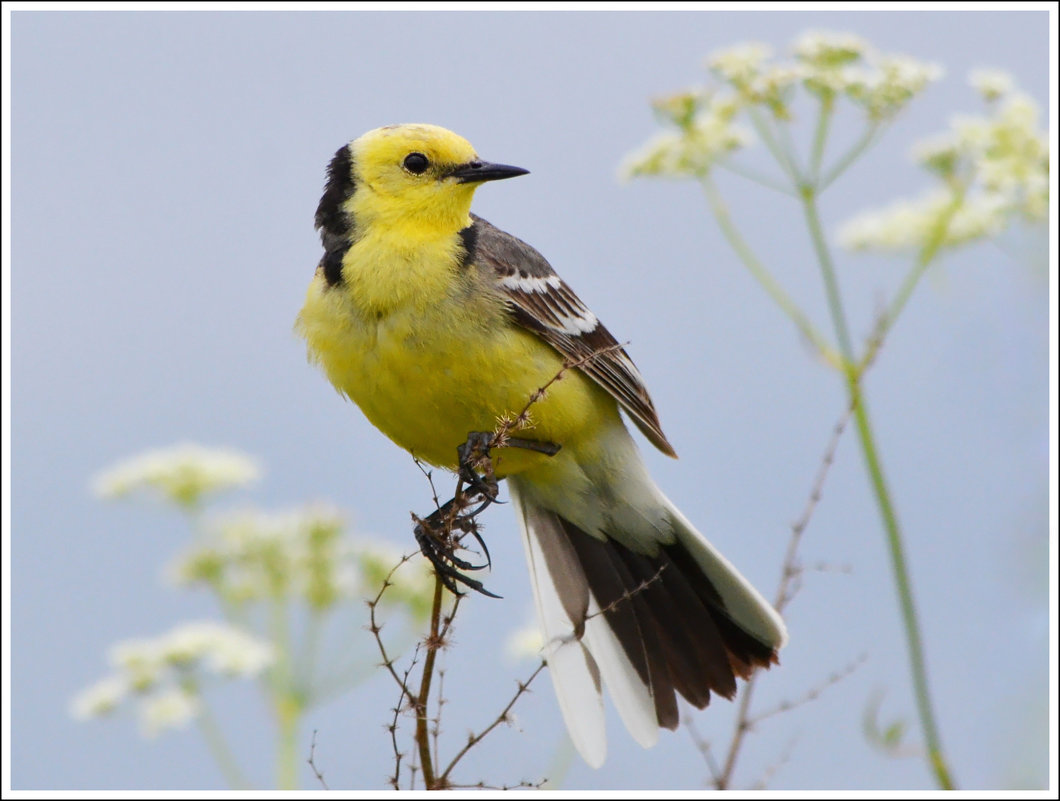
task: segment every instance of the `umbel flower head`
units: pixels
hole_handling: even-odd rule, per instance
[[[166,499],[183,507],[190,508],[196,507],[206,495],[232,488],[245,486],[259,479],[261,471],[257,463],[245,454],[234,450],[210,448],[188,443],[146,452],[117,464],[96,476],[91,484],[96,496],[108,499],[122,497],[137,491],[149,490],[159,493]]]
[[[212,621],[195,621],[180,625],[159,637],[125,640],[110,648],[109,659],[114,672],[78,694],[71,702],[70,712],[75,719],[86,720],[114,713],[127,699],[136,702],[142,731],[149,737],[167,729],[182,727],[195,718],[201,707],[199,689],[208,674],[228,678],[248,678],[257,676],[274,662],[275,654],[271,644],[240,628]]]
[[[315,611],[327,610],[340,602],[373,594],[390,571],[401,561],[401,553],[380,543],[343,537],[344,521],[337,509],[322,505],[311,505],[275,512],[250,509],[220,515],[206,523],[207,535],[175,560],[168,568],[169,577],[180,586],[207,586],[228,603],[239,605],[267,601],[299,600]],[[412,560],[394,573],[384,599],[387,604],[404,604],[415,619],[429,612],[434,583],[424,560]]]
[[[919,250],[939,236],[943,247],[953,247],[997,235],[1015,219],[1039,223],[1047,218],[1049,199],[1049,145],[1045,132],[1038,127],[1039,109],[1030,97],[1017,91],[1011,78],[1002,72],[980,70],[972,73],[970,81],[988,105],[984,116],[955,116],[948,131],[919,142],[913,149],[913,158],[940,183],[915,199],[898,201],[883,209],[861,213],[843,225],[837,237],[844,247],[859,250]]]
[[[704,177],[715,164],[752,142],[750,134],[737,123],[741,113],[764,111],[777,120],[791,120],[793,99],[799,87],[831,103],[842,97],[863,110],[871,122],[877,123],[893,117],[942,73],[939,67],[899,54],[880,54],[861,38],[847,33],[813,32],[803,34],[793,45],[794,60],[775,61],[770,46],[752,41],[710,53],[705,64],[717,80],[718,86],[691,90],[657,100],[653,105],[663,125],[676,129],[659,134],[626,159],[621,169],[622,176]]]

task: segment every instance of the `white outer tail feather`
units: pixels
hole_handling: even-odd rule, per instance
[[[530,500],[520,497],[519,481],[509,479],[509,487],[528,561],[534,598],[545,642],[544,654],[567,730],[578,752],[591,767],[599,768],[606,759],[606,731],[600,679],[602,678],[628,731],[643,748],[657,743],[659,727],[651,688],[645,684],[627,657],[590,591],[584,634],[579,640],[548,568],[536,528],[560,524],[554,512],[529,506]],[[666,505],[677,539],[694,557],[721,596],[728,611],[739,625],[762,641],[779,648],[788,641],[783,620],[754,587],[733,567],[660,491],[659,499]]]

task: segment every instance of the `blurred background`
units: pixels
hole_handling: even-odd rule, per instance
[[[16,789],[212,789],[226,785],[194,727],[144,740],[129,710],[99,722],[71,719],[70,698],[107,672],[106,651],[118,639],[156,635],[187,619],[221,617],[209,595],[167,587],[163,568],[189,541],[181,516],[148,502],[110,503],[92,497],[91,476],[131,454],[184,441],[236,448],[262,460],[265,478],[220,502],[280,509],[325,500],[345,510],[352,531],[412,551],[409,511],[430,511],[430,491],[410,457],[387,441],[309,365],[291,327],[321,251],[312,219],[330,155],[367,129],[395,122],[435,122],[468,137],[483,158],[527,167],[531,175],[481,189],[474,211],[538,248],[621,341],[628,340],[681,460],[668,460],[639,439],[653,475],[667,494],[767,596],[773,596],[792,522],[801,514],[845,395],[837,375],[817,361],[732,255],[694,183],[616,179],[621,159],[657,131],[649,99],[703,82],[708,52],[752,39],[782,53],[805,30],[850,31],[879,47],[940,64],[945,72],[821,201],[829,232],[855,212],[919,193],[927,180],[909,159],[910,145],[982,106],[965,77],[974,67],[1002,68],[1049,113],[1049,17],[1046,11],[532,11],[90,12],[17,10],[11,14],[11,731],[11,781]],[[1048,776],[1048,302],[1056,275],[1012,255],[1045,245],[1014,236],[956,251],[936,264],[887,342],[865,386],[905,536],[942,740],[961,788],[1045,787]],[[864,656],[859,668],[806,705],[765,721],[749,736],[734,785],[795,789],[927,788],[933,780],[916,752],[919,735],[885,541],[855,439],[846,433],[805,537],[802,560],[831,568],[809,573],[787,616],[792,640],[755,692],[759,711],[799,698]],[[460,781],[505,784],[550,778],[566,789],[694,789],[707,787],[710,771],[686,731],[664,732],[654,750],[639,749],[609,706],[609,761],[596,772],[572,757],[549,680],[543,676],[515,708],[516,721],[477,747],[458,772]],[[505,639],[532,620],[532,601],[512,511],[498,505],[484,516],[494,568],[485,580],[504,600],[472,597],[463,606],[446,660],[443,750],[452,751],[497,714],[534,663],[505,655]],[[393,764],[387,726],[397,696],[387,677],[369,672],[356,689],[313,711],[299,735],[305,757],[316,730],[315,760],[332,789],[384,789]],[[830,327],[811,246],[798,205],[737,177],[718,179],[735,220],[762,258],[825,330]],[[252,782],[266,788],[273,779],[270,717],[253,685],[234,681],[211,696],[215,715]],[[901,259],[842,254],[838,265],[856,339],[863,339],[907,267]],[[731,738],[734,705],[719,701],[695,717],[698,732],[720,748]],[[899,755],[885,754],[865,736],[863,718],[876,702],[880,725],[906,724]],[[375,659],[370,636],[355,621],[328,646]],[[301,786],[320,786],[304,765]]]

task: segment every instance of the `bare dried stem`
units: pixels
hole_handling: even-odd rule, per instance
[[[407,686],[404,679],[398,675],[394,667],[393,659],[389,655],[381,637],[382,626],[376,620],[376,609],[385,592],[392,584],[391,579],[396,571],[404,564],[412,558],[412,554],[406,554],[397,562],[384,579],[378,592],[374,598],[367,602],[370,612],[370,618],[369,629],[375,640],[383,660],[382,664],[388,671],[395,682],[411,700],[413,695],[407,691]]]
[[[415,737],[420,759],[420,766],[425,787],[429,790],[438,789],[444,786],[437,783],[434,771],[428,728],[428,701],[436,656],[441,644],[439,633],[443,587],[441,579],[436,576],[430,623],[430,631],[426,644],[427,653],[424,662],[419,693],[412,699],[416,715],[416,732]]]
[[[776,610],[781,613],[795,596],[801,586],[802,569],[798,563],[798,550],[804,532],[821,498],[826,478],[833,463],[840,439],[854,410],[850,406],[835,425],[813,482],[808,500],[802,514],[792,525],[774,603]],[[719,770],[712,758],[708,763],[714,786],[718,789],[728,789],[731,785],[737,759],[741,751],[746,736],[758,719],[751,719],[750,709],[754,691],[760,672],[755,672],[747,682],[740,699],[733,732],[723,764]],[[709,745],[706,750],[700,746],[701,753],[709,754]],[[824,686],[829,686],[836,682],[829,682]]]
[[[448,787],[456,786],[448,783],[448,778],[459,761],[474,747],[493,731],[497,726],[508,721],[508,716],[511,710],[522,695],[527,692],[530,685],[545,667],[546,663],[543,659],[526,681],[518,683],[516,692],[501,712],[487,727],[477,734],[470,735],[467,742],[456,754],[445,769],[440,779]]]
[[[324,778],[323,774],[318,768],[315,763],[315,753],[317,730],[314,730],[312,734],[309,753],[307,763],[312,770],[316,778],[325,791],[330,789]]]

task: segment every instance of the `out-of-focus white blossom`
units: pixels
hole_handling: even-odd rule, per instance
[[[1000,70],[984,69],[976,69],[969,74],[969,84],[988,102],[996,100],[1010,93],[1014,87],[1014,82],[1010,74]]]
[[[508,637],[505,644],[505,654],[513,660],[517,660],[529,658],[541,658],[544,645],[544,639],[540,627],[535,621],[512,632]]]
[[[197,661],[209,672],[236,677],[250,677],[258,675],[275,660],[273,645],[243,629],[212,621],[199,621],[182,625],[163,637],[160,644],[168,662],[180,666],[187,666]]]
[[[380,542],[343,538],[344,523],[341,514],[330,506],[315,505],[277,512],[246,510],[221,515],[207,522],[208,536],[171,563],[166,570],[171,580],[182,586],[207,585],[228,602],[238,605],[269,600],[301,600],[315,610],[329,609],[340,601],[375,596],[386,574],[401,560],[401,552]],[[390,604],[405,602],[415,617],[430,609],[434,581],[425,561],[416,558],[396,572],[383,602]]]
[[[127,676],[131,687],[138,690],[144,690],[158,682],[169,667],[188,670],[201,665],[211,672],[242,676],[255,676],[273,661],[272,645],[241,628],[213,621],[194,621],[180,625],[159,637],[120,641],[109,650],[110,664]]]
[[[772,49],[767,45],[756,42],[747,42],[711,53],[706,60],[707,66],[720,78],[738,88],[742,88],[758,77],[766,60],[772,56]]]
[[[119,706],[129,693],[129,687],[127,682],[123,677],[115,675],[105,678],[77,694],[73,699],[70,705],[70,715],[77,720],[85,720],[110,714]]]
[[[959,142],[950,134],[943,134],[926,138],[914,144],[911,152],[914,160],[926,168],[944,177],[953,176],[960,165],[961,151]]]
[[[265,512],[254,509],[227,513],[207,522],[208,537],[176,559],[167,569],[170,579],[181,585],[206,584],[228,601],[236,604],[298,596],[315,608],[327,608],[343,597],[349,588],[338,586],[337,576],[344,572],[344,565],[351,557],[342,538],[343,520],[338,511],[320,504],[281,512]]]
[[[942,77],[943,71],[939,65],[920,61],[905,55],[883,55],[866,69],[851,69],[842,71],[847,79],[842,89],[843,93],[856,103],[864,107],[871,119],[881,120],[893,117],[932,82]]]
[[[884,250],[897,251],[921,248],[941,234],[942,247],[954,247],[981,238],[993,236],[1004,229],[1007,219],[1004,206],[997,198],[986,196],[970,198],[951,208],[955,202],[953,195],[945,190],[937,190],[916,199],[898,201],[881,210],[861,214],[844,223],[836,236],[843,247],[854,250]],[[945,232],[939,230],[945,224]]]
[[[154,686],[163,678],[167,662],[164,646],[159,638],[133,639],[119,641],[108,650],[108,662],[126,678],[130,688],[137,692],[145,692]]]
[[[792,49],[797,59],[814,68],[831,68],[840,67],[858,60],[869,51],[869,45],[865,40],[851,33],[823,31],[809,31],[802,34],[794,43]]]
[[[165,730],[185,728],[201,711],[201,701],[197,695],[181,687],[172,687],[144,699],[139,706],[139,715],[141,731],[146,737],[153,738]]]
[[[183,725],[198,713],[200,702],[194,690],[207,673],[226,677],[255,677],[275,661],[274,647],[268,642],[240,628],[212,621],[195,621],[180,625],[157,637],[125,640],[114,645],[109,652],[109,661],[116,672],[76,695],[70,706],[71,715],[82,721],[112,712],[128,697],[137,702],[143,732],[150,737],[166,729]]]
[[[842,226],[837,238],[847,248],[892,250],[917,249],[937,240],[939,224],[950,220],[941,245],[951,247],[998,235],[1015,217],[1038,223],[1047,217],[1049,200],[1049,147],[1045,132],[1038,128],[1039,109],[1032,99],[987,72],[979,74],[979,81],[1005,93],[1002,103],[989,102],[986,116],[954,118],[948,131],[919,142],[912,151],[916,161],[942,179],[943,185],[914,200],[899,201],[883,209],[860,214]]]
[[[680,131],[659,133],[637,151],[627,156],[619,172],[625,177],[647,176],[670,177],[697,177],[706,174],[717,160],[734,151],[747,146],[752,140],[750,133],[745,129],[733,124],[733,118],[740,107],[738,101],[730,96],[713,96],[706,100],[686,125]]]
[[[740,114],[748,112],[757,126],[762,122],[752,113],[759,109],[767,110],[774,120],[787,121],[793,117],[792,106],[800,87],[831,107],[841,97],[862,108],[871,122],[878,123],[894,116],[941,74],[940,67],[902,55],[877,53],[864,39],[848,33],[813,32],[802,35],[794,44],[794,61],[774,61],[769,46],[759,43],[745,43],[711,53],[705,62],[723,88],[692,89],[657,100],[652,104],[663,125],[677,129],[658,134],[625,159],[619,173],[626,178],[641,176],[703,179],[716,163],[751,143],[750,133],[738,123]]]
[[[177,504],[188,507],[196,505],[206,494],[249,484],[260,477],[260,469],[256,462],[244,454],[234,450],[206,448],[195,444],[181,444],[169,448],[146,452],[120,463],[96,476],[92,483],[94,493],[103,498],[117,498],[141,489],[153,489]]]

